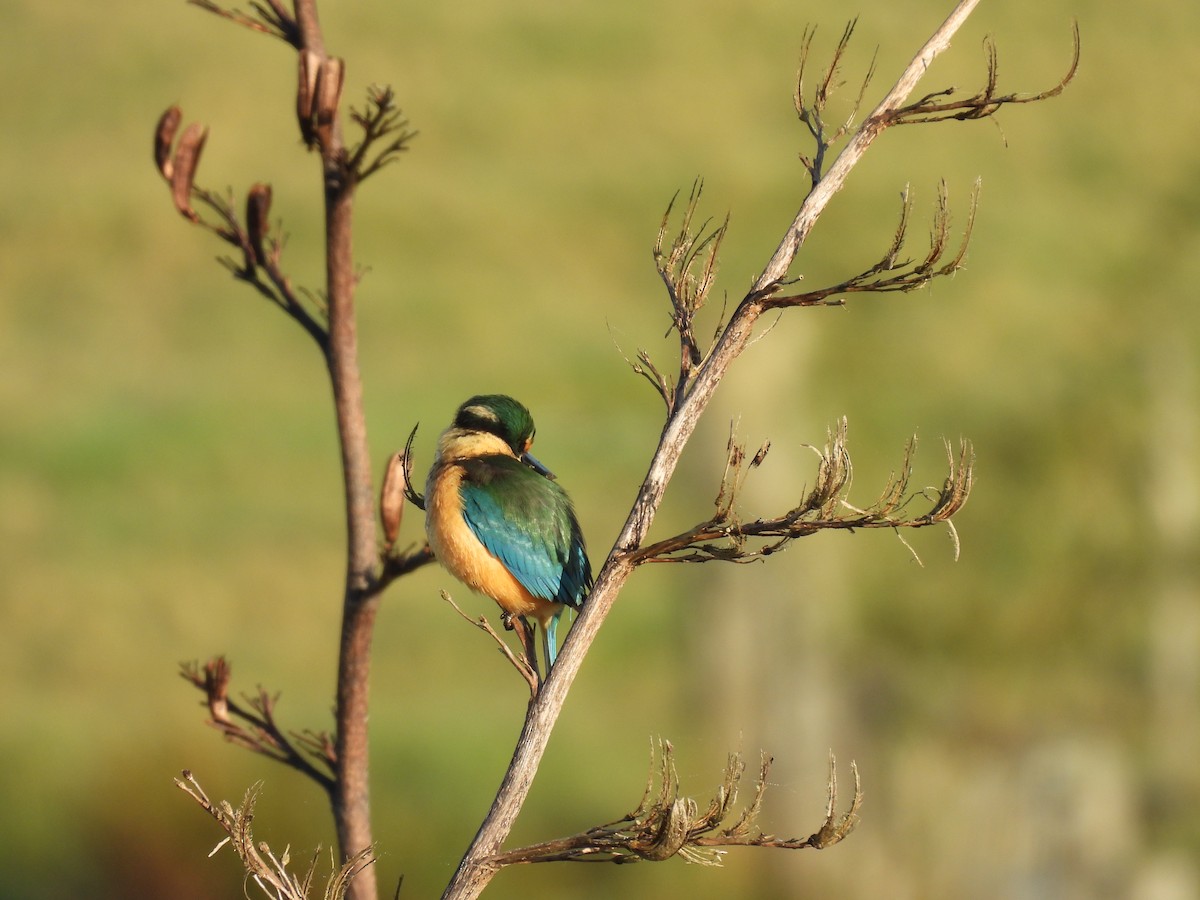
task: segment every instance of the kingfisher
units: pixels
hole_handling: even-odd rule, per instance
[[[531,664],[538,668],[530,618],[540,626],[547,675],[557,656],[557,625],[564,608],[579,609],[592,585],[592,574],[581,529],[569,496],[555,480],[553,474],[529,453],[536,432],[529,409],[511,397],[499,393],[471,397],[458,408],[452,423],[440,436],[436,458],[426,482],[426,531],[431,549],[444,568],[473,590],[493,599],[513,623]]]

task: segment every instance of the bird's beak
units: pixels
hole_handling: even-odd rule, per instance
[[[555,480],[555,475],[543,464],[527,451],[520,456],[522,461],[528,465],[535,471],[547,478],[551,480]]]

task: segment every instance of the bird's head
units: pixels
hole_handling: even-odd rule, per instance
[[[477,447],[483,453],[490,452],[485,449],[490,445],[493,453],[497,448],[497,439],[506,447],[507,451],[547,477],[553,477],[552,473],[529,453],[535,434],[535,427],[532,416],[526,407],[511,397],[499,394],[473,396],[457,409],[453,424],[447,434],[453,434],[460,447]]]

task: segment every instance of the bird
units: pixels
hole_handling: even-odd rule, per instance
[[[451,425],[440,435],[436,457],[426,481],[426,532],[433,555],[453,576],[473,590],[494,600],[504,612],[506,623],[514,624],[526,654],[540,681],[530,618],[540,627],[547,676],[557,658],[557,625],[565,608],[580,609],[593,582],[583,534],[571,500],[550,471],[528,452],[536,431],[530,411],[514,398],[501,394],[474,395],[458,407]]]

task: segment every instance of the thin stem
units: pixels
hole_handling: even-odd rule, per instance
[[[335,109],[327,139],[321,141],[322,169],[326,216],[326,283],[329,323],[327,362],[333,391],[345,492],[347,539],[347,560],[337,683],[335,785],[333,811],[342,858],[348,859],[373,845],[369,799],[368,729],[370,656],[373,631],[380,598],[372,577],[378,561],[373,489],[358,354],[357,329],[354,302],[356,280],[352,247],[353,200],[356,184],[353,173],[346,168],[340,122]],[[314,0],[296,0],[294,7],[303,49],[323,61],[327,58]],[[374,868],[366,868],[348,887],[349,900],[374,900],[378,896]]]
[[[327,357],[334,398],[345,491],[347,538],[347,562],[337,686],[337,765],[334,813],[343,860],[358,854],[373,844],[369,802],[368,728],[370,658],[373,629],[381,596],[373,587],[373,575],[378,559],[372,479],[363,400],[363,389],[358,363],[357,328],[354,307],[355,277],[351,243],[354,179],[340,167],[340,134],[323,150],[325,175],[327,247],[327,289],[329,309],[329,351]],[[348,894],[351,900],[373,900],[377,894],[373,869],[366,869],[351,883]]]
[[[295,16],[300,33],[301,47],[321,57],[325,57],[325,48],[322,33],[317,15],[316,0],[295,0],[294,6]]]

